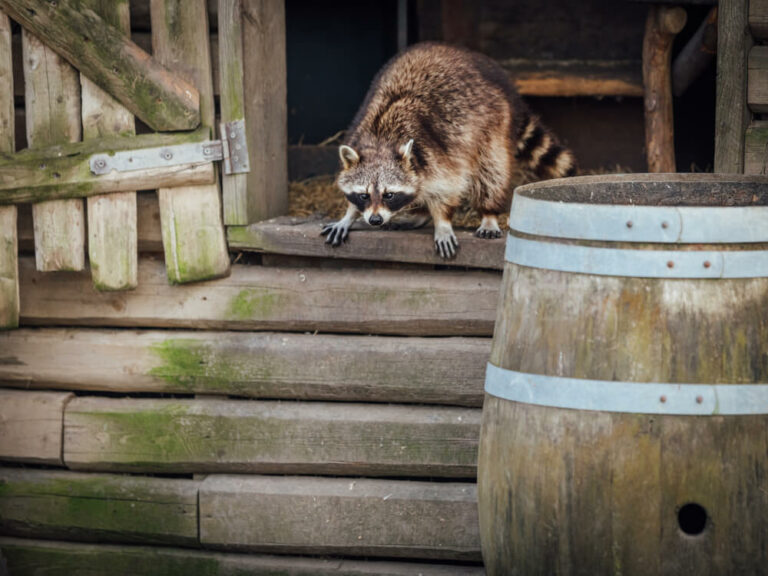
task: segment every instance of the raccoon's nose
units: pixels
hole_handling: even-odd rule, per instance
[[[376,214],[374,214],[369,217],[369,222],[371,225],[378,226],[382,224],[383,223],[383,219],[380,215]]]

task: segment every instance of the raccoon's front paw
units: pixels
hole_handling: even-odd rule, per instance
[[[495,215],[484,215],[480,227],[476,230],[475,235],[480,238],[492,239],[501,237],[502,233]]]
[[[456,237],[452,230],[444,230],[446,231],[435,232],[435,245],[436,251],[443,259],[451,259],[455,257],[459,245]]]
[[[347,239],[351,223],[343,219],[335,223],[325,225],[321,231],[321,235],[326,237],[325,243],[330,244],[335,247],[338,246]]]

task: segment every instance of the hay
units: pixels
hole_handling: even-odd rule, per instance
[[[306,180],[289,182],[289,215],[300,217],[318,217],[339,219],[344,213],[347,205],[346,200],[335,184],[335,175],[327,175],[310,178]],[[455,213],[453,219],[453,225],[457,228],[477,228],[480,224],[480,216],[465,202]],[[590,175],[632,172],[627,169],[617,165],[612,169],[605,169],[582,171],[579,175]],[[535,181],[532,174],[521,171],[514,177],[515,186]],[[507,223],[507,215],[503,214],[499,220],[501,227],[506,229]]]

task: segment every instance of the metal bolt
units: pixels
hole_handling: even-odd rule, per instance
[[[703,397],[700,395],[696,397],[696,401],[698,404],[702,404],[703,402]]]
[[[667,229],[669,227],[669,223],[665,221],[664,220],[661,224],[661,226],[663,229]]]
[[[672,268],[674,268],[674,262],[672,261],[668,261],[667,263],[667,267],[671,269]]]
[[[626,227],[628,228],[632,228],[633,226],[633,222],[631,221],[627,221],[626,223]]]
[[[203,150],[204,155],[210,155],[211,153],[211,149],[208,147],[204,147]]]
[[[97,159],[95,163],[96,167],[100,169],[102,169],[106,167],[106,161],[103,159]]]
[[[170,160],[173,158],[173,154],[170,151],[166,150],[161,153],[162,158],[166,160]]]
[[[710,268],[711,264],[711,262],[709,261],[704,261],[703,265],[705,269],[706,268]]]
[[[662,403],[666,403],[667,399],[668,398],[664,395],[663,394],[660,398],[660,402]]]

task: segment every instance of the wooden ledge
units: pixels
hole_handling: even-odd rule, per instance
[[[435,253],[431,225],[419,230],[397,231],[373,229],[363,224],[355,224],[345,244],[334,248],[326,244],[320,234],[323,225],[327,220],[286,217],[280,217],[244,227],[229,227],[227,232],[230,249],[278,254],[330,258],[427,264],[489,269],[503,269],[505,243],[503,238],[491,240],[477,238],[470,230],[456,230],[460,246],[457,256],[454,260],[444,260]]]

